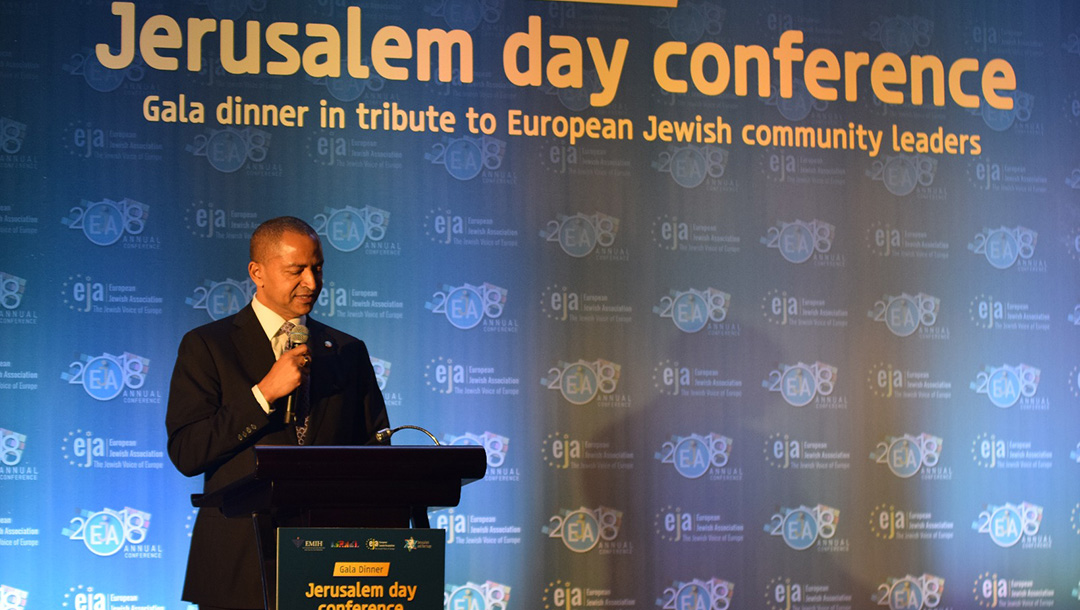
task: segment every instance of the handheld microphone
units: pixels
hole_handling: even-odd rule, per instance
[[[306,344],[309,338],[309,331],[306,326],[298,324],[289,332],[286,347],[286,351],[290,350],[302,344]],[[303,384],[302,383],[288,396],[284,418],[284,423],[289,424],[296,423],[297,419],[293,404],[294,400]]]

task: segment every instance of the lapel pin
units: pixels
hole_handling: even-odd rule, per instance
[[[329,339],[324,342],[324,346],[327,348],[331,348],[333,344],[332,343]]]

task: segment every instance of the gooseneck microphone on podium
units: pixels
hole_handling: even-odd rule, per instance
[[[388,442],[394,434],[403,429],[411,429],[420,431],[427,435],[433,441],[436,446],[441,446],[441,444],[431,432],[422,427],[411,425],[404,425],[391,429],[387,427],[376,432],[375,436],[376,442],[383,443]]]
[[[306,326],[298,324],[289,332],[286,347],[286,351],[290,350],[302,344],[306,344],[309,338],[309,331]],[[294,401],[303,386],[302,382],[288,397],[284,418],[284,424],[295,424],[297,419],[294,407]]]

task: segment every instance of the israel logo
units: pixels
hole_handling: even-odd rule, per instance
[[[729,154],[727,150],[713,145],[698,146],[694,145],[686,145],[679,147],[670,146],[668,150],[662,151],[652,163],[652,167],[659,172],[670,174],[677,184],[685,188],[695,188],[704,182],[706,178],[719,179],[725,174]]]
[[[21,149],[26,132],[27,125],[6,117],[0,117],[0,148],[4,153],[13,155],[18,153]]]
[[[195,137],[194,142],[186,146],[185,150],[195,156],[205,156],[213,168],[222,173],[232,173],[242,168],[248,160],[259,163],[266,159],[271,136],[269,132],[251,127],[240,129],[228,127],[220,130],[210,130],[210,135],[201,134]]]
[[[870,598],[878,605],[887,607],[891,610],[920,610],[937,607],[941,602],[944,586],[944,579],[930,574],[925,574],[919,577],[908,575],[898,579],[890,577],[885,583],[878,585],[876,593]]]
[[[831,395],[834,390],[838,368],[822,362],[807,364],[800,361],[795,365],[782,365],[769,373],[768,379],[762,381],[762,386],[772,392],[779,392],[787,403],[795,407],[801,407],[807,405],[818,395],[826,396]]]
[[[25,591],[6,585],[0,584],[0,610],[23,610],[26,606],[29,593]]]
[[[576,405],[584,405],[596,398],[599,393],[611,394],[615,391],[620,375],[620,365],[601,359],[591,362],[582,360],[572,363],[560,361],[556,366],[549,369],[548,376],[541,379],[541,384],[548,389],[558,390],[567,401]]]
[[[433,295],[433,299],[425,304],[425,308],[436,314],[443,314],[454,327],[464,330],[476,327],[486,317],[494,319],[501,317],[507,298],[507,290],[489,283],[476,286],[467,283],[457,287],[444,285],[442,291],[436,291]]]
[[[572,216],[559,215],[557,220],[548,221],[547,225],[540,233],[540,237],[550,242],[557,242],[565,253],[576,258],[585,257],[593,251],[596,246],[609,247],[613,245],[619,226],[619,219],[598,212],[590,216],[579,213]]]
[[[968,244],[968,250],[976,254],[983,254],[992,267],[998,269],[1005,269],[1011,267],[1019,259],[1028,260],[1033,256],[1038,234],[1034,231],[1020,226],[1013,228],[986,229],[982,232],[977,234],[972,242]]]
[[[15,466],[20,463],[25,447],[27,437],[23,434],[2,428],[0,428],[0,463],[6,466]]]
[[[687,437],[675,436],[662,444],[661,451],[655,453],[654,458],[666,464],[672,464],[681,476],[691,479],[699,478],[711,468],[721,468],[727,465],[731,453],[732,439],[715,433],[704,435],[692,434]]]
[[[906,293],[896,296],[885,295],[882,299],[875,302],[874,307],[868,313],[868,317],[877,322],[883,322],[890,331],[896,336],[905,337],[909,336],[918,330],[920,326],[930,327],[936,323],[940,307],[940,299],[927,294],[921,293],[913,296]]]
[[[809,548],[819,539],[830,539],[835,536],[839,517],[839,510],[820,504],[814,507],[803,505],[793,509],[785,507],[771,517],[770,522],[764,526],[764,531],[773,536],[780,536],[789,547],[796,550],[804,550]]]
[[[780,222],[778,226],[770,227],[766,236],[760,238],[760,242],[770,248],[777,248],[784,259],[792,263],[802,263],[808,261],[816,252],[824,254],[830,251],[835,235],[835,227],[829,223],[815,219],[810,221],[797,220],[793,222]]]
[[[92,553],[99,556],[111,556],[120,551],[126,543],[138,545],[145,540],[150,521],[150,514],[132,508],[126,507],[120,511],[106,508],[97,512],[82,510],[79,515],[71,519],[68,527],[63,528],[62,534],[72,540],[81,540]]]
[[[716,578],[712,578],[707,581],[696,579],[686,582],[676,581],[670,586],[665,588],[662,597],[657,600],[657,605],[663,610],[727,610],[730,606],[734,589],[734,584],[728,581]]]
[[[1030,398],[1036,394],[1041,373],[1040,369],[1024,364],[1020,364],[1016,366],[1004,365],[998,367],[986,366],[983,371],[978,373],[975,381],[969,384],[969,388],[980,394],[986,394],[994,405],[1000,408],[1008,408],[1014,406],[1021,397]]]
[[[18,308],[24,295],[27,280],[7,273],[0,272],[0,306],[6,309],[11,310]]]
[[[424,154],[424,158],[434,164],[444,166],[449,174],[458,180],[465,181],[473,179],[485,169],[493,171],[499,169],[505,154],[506,142],[487,135],[478,137],[466,136],[455,138],[445,137],[443,142],[434,144],[430,152]]]
[[[71,384],[82,385],[90,396],[100,401],[106,401],[117,397],[125,388],[136,389],[143,387],[149,366],[149,360],[131,353],[126,352],[119,356],[104,353],[98,356],[81,355],[79,360],[71,362],[69,370],[61,374],[61,378]]]
[[[85,236],[93,243],[100,246],[107,246],[116,243],[125,234],[137,235],[143,232],[149,213],[149,206],[134,200],[126,198],[119,202],[107,199],[96,202],[82,200],[79,206],[71,208],[68,215],[60,221],[70,229],[81,229]]]
[[[731,299],[731,295],[715,288],[709,288],[701,290],[691,288],[685,291],[678,291],[672,290],[669,295],[661,298],[659,306],[654,306],[652,311],[662,318],[671,318],[677,328],[685,333],[693,333],[703,329],[708,322],[723,322],[726,318]]]
[[[368,240],[375,242],[380,241],[385,237],[390,215],[388,211],[369,206],[358,209],[348,205],[341,209],[327,208],[324,213],[315,215],[314,227],[318,235],[325,236],[331,245],[336,249],[343,252],[353,252]]]
[[[461,435],[449,437],[443,440],[445,445],[457,445],[482,446],[485,450],[488,468],[500,468],[504,462],[510,439],[509,438],[487,431],[479,435],[467,432]]]
[[[487,581],[482,584],[468,582],[464,585],[458,585],[446,584],[444,591],[444,607],[448,610],[507,610],[511,587],[491,581]]]
[[[614,509],[601,506],[595,509],[583,507],[573,510],[561,510],[560,514],[549,517],[549,524],[542,527],[541,531],[550,538],[560,538],[568,549],[577,553],[584,553],[593,549],[600,541],[611,542],[617,537],[621,526],[622,512]]]
[[[220,282],[206,280],[203,286],[195,288],[193,295],[185,299],[185,303],[195,309],[204,309],[212,320],[218,320],[236,313],[250,302],[256,290],[254,283],[249,278],[239,281],[230,278]]]
[[[370,359],[376,378],[377,384],[380,390],[385,390],[391,370],[391,363],[387,361],[372,356]]]
[[[886,464],[893,474],[901,478],[908,478],[916,474],[924,464],[929,467],[935,466],[939,460],[943,442],[941,438],[923,432],[918,437],[906,434],[900,437],[888,437],[883,441],[879,441],[870,455],[870,459],[880,464]]]
[[[981,511],[977,519],[972,524],[972,528],[979,533],[988,534],[993,542],[998,546],[1007,548],[1015,545],[1024,536],[1034,536],[1038,534],[1043,516],[1043,507],[1026,502],[1022,502],[1018,506],[1008,502],[1002,506],[988,505],[985,510]]]
[[[889,192],[897,196],[905,196],[914,191],[917,186],[929,187],[933,182],[937,168],[937,159],[930,156],[921,154],[913,155],[900,154],[888,156],[885,161],[875,160],[866,174],[873,180],[881,180]]]

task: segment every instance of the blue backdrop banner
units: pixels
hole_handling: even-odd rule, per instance
[[[1080,595],[1080,139],[1080,7],[1071,2],[928,1],[490,0],[149,1],[0,2],[0,541],[0,610],[187,610],[180,593],[200,482],[178,474],[166,455],[164,419],[170,373],[183,332],[236,312],[253,298],[246,246],[254,226],[277,215],[299,215],[319,231],[326,260],[325,285],[312,316],[365,340],[394,424],[423,424],[446,443],[485,446],[489,475],[465,490],[461,506],[431,511],[432,526],[446,529],[447,610],[612,610],[1077,608]],[[427,442],[402,431],[398,444]]]

